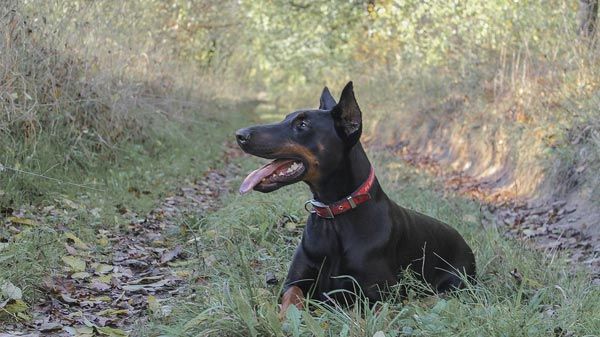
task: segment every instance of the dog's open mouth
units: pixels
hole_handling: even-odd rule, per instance
[[[305,171],[305,166],[301,161],[293,159],[277,159],[252,172],[245,178],[240,187],[239,191],[241,194],[245,194],[253,189],[262,192],[271,192],[281,187],[298,181]]]

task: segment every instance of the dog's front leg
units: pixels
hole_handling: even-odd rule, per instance
[[[293,305],[299,309],[303,309],[305,297],[309,296],[308,292],[316,280],[317,270],[313,267],[313,263],[308,257],[304,249],[304,245],[300,244],[297,248],[291,263],[285,282],[284,292],[281,298],[281,307],[279,315],[280,319],[284,319],[288,308]]]
[[[294,305],[299,309],[303,309],[304,296],[303,292],[300,287],[296,286],[292,286],[286,290],[282,296],[282,300],[281,309],[279,315],[279,319],[284,319],[287,311],[290,306]]]

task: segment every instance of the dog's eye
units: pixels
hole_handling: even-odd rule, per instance
[[[301,120],[296,123],[296,128],[300,130],[306,129],[308,127],[308,123],[306,121],[302,120]]]

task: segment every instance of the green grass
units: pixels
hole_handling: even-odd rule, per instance
[[[88,186],[94,186],[95,190],[75,186],[23,173],[5,172],[0,177],[6,195],[36,202],[32,205],[13,202],[6,207],[11,206],[22,213],[21,217],[35,220],[32,226],[19,226],[18,234],[10,230],[9,221],[4,220],[7,226],[0,228],[0,236],[9,241],[0,248],[0,279],[8,280],[23,289],[27,299],[33,301],[43,294],[37,290],[44,277],[60,271],[60,259],[64,252],[62,233],[69,230],[86,242],[94,243],[98,241],[99,229],[119,233],[122,226],[128,224],[129,218],[120,214],[124,209],[143,216],[155,207],[157,202],[209,169],[220,165],[226,144],[232,136],[232,124],[245,117],[240,114],[221,118],[234,111],[252,111],[252,105],[236,102],[200,105],[204,111],[188,112],[189,122],[165,120],[154,136],[144,144],[123,143],[119,155],[111,160],[96,160],[84,169],[78,169],[71,166],[57,168],[53,171],[45,170],[41,167],[29,166],[26,171],[41,172],[62,182],[69,181]],[[32,155],[42,165],[53,166],[58,159],[47,156],[60,148],[40,141],[40,147],[46,147]],[[32,197],[27,194],[40,194]]]
[[[386,303],[378,316],[363,303],[345,311],[316,304],[316,311],[291,311],[283,323],[277,319],[280,284],[268,287],[265,283],[266,272],[274,273],[280,282],[284,279],[294,250],[299,240],[306,215],[301,205],[309,196],[307,188],[301,183],[270,194],[253,193],[244,197],[232,194],[223,201],[224,207],[196,222],[200,251],[197,263],[203,283],[194,287],[195,297],[189,300],[174,299],[172,303],[177,310],[167,319],[157,321],[145,333],[172,336],[371,336],[381,330],[388,336],[540,336],[595,335],[599,331],[600,289],[591,285],[585,272],[570,274],[569,267],[558,255],[551,259],[529,249],[523,245],[506,239],[496,229],[483,229],[480,223],[482,215],[477,204],[452,195],[441,195],[429,178],[384,153],[373,153],[375,167],[390,196],[401,204],[441,219],[456,227],[474,249],[478,262],[479,283],[447,298],[411,298],[404,302],[397,300]],[[252,159],[242,157],[239,161],[243,172],[251,170],[257,163]],[[514,269],[523,277],[519,282],[511,273]],[[402,281],[418,289],[413,280],[407,279]],[[214,262],[209,265],[205,264],[209,256]]]

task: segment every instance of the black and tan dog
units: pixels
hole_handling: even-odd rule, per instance
[[[403,270],[411,269],[436,291],[442,292],[463,286],[461,275],[475,277],[475,258],[470,248],[458,232],[449,226],[433,218],[399,206],[389,199],[382,189],[359,140],[362,129],[362,117],[350,81],[344,89],[337,104],[326,87],[322,92],[319,109],[297,111],[290,114],[280,123],[255,126],[238,130],[236,134],[239,145],[247,153],[274,161],[249,174],[240,187],[240,193],[246,193],[253,189],[265,193],[301,181],[307,182],[315,198],[305,205],[310,212],[301,242],[295,253],[285,283],[281,309],[283,314],[291,304],[301,308],[305,295],[320,300],[339,299],[326,293],[336,290],[335,294],[356,292],[357,284],[372,303],[382,299],[383,291],[396,283]]]

